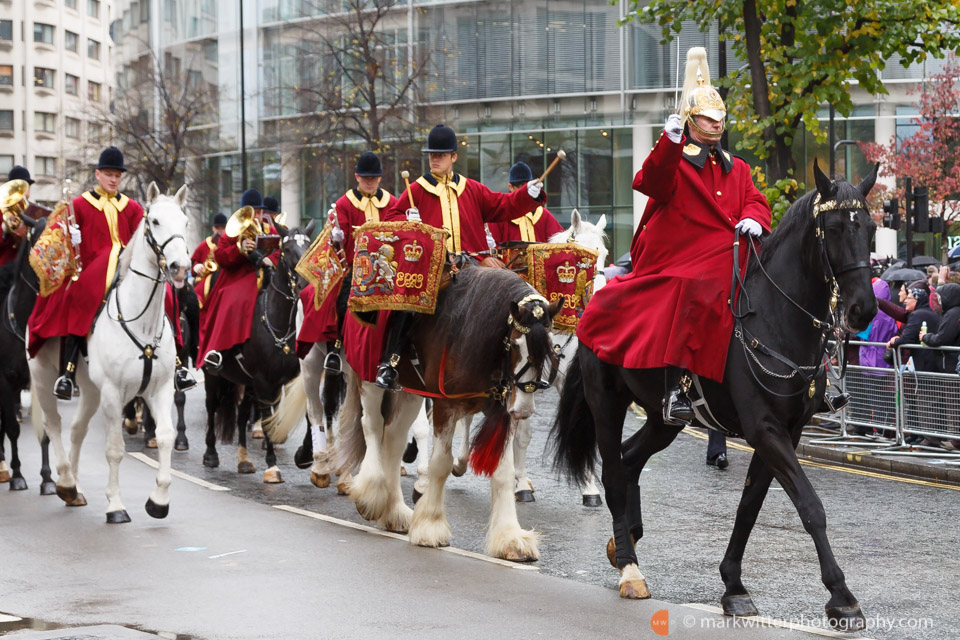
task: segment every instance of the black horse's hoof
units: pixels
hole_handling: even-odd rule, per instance
[[[169,504],[164,505],[160,505],[155,502],[149,497],[145,505],[145,509],[148,515],[156,519],[163,519],[169,514]]]
[[[56,484],[52,481],[43,481],[40,487],[40,495],[44,496],[51,495],[56,495],[57,491]]]
[[[301,445],[297,450],[294,456],[294,460],[295,464],[298,469],[305,469],[311,467],[313,462],[313,456],[312,451],[306,449]]]
[[[854,632],[862,630],[866,627],[866,621],[864,616],[858,603],[851,605],[834,607],[826,606],[826,613],[829,625],[835,630],[845,632]]]
[[[412,500],[415,505],[423,495],[423,494],[414,488],[412,494]]]
[[[536,501],[532,490],[520,490],[515,492],[515,498],[516,502],[525,503],[531,503]]]
[[[106,516],[106,520],[108,524],[115,524],[128,523],[132,521],[126,510],[119,510],[121,511],[107,512]]]
[[[189,451],[189,443],[187,438],[185,434],[181,434],[176,437],[174,445],[174,449],[177,451]]]
[[[216,468],[220,465],[219,458],[218,454],[214,451],[205,453],[203,457],[203,466],[211,468]]]
[[[599,507],[603,505],[602,499],[599,495],[595,494],[582,495],[582,502],[583,506],[590,507]]]
[[[12,491],[19,491],[26,490],[28,487],[26,482],[24,478],[17,476],[13,476],[10,481],[10,485],[9,489]]]
[[[411,464],[416,461],[418,454],[418,445],[415,439],[408,443],[402,456],[402,461],[407,464]]]
[[[759,613],[749,594],[739,594],[735,595],[727,595],[723,596],[721,602],[724,615],[733,616],[745,617],[758,615]]]

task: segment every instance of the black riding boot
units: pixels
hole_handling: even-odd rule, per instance
[[[176,391],[185,391],[190,389],[197,385],[196,380],[186,367],[183,366],[178,356],[177,358],[176,363],[176,368],[174,382]]]
[[[828,379],[825,390],[822,403],[819,412],[826,413],[837,413],[849,404],[851,398],[851,394],[841,391],[834,395],[829,394],[829,389],[832,385]]]
[[[404,343],[409,326],[416,315],[412,312],[393,312],[390,317],[390,325],[387,336],[382,360],[377,372],[375,384],[379,387],[395,391],[399,391],[398,380],[398,372],[397,367],[400,361],[400,352]]]
[[[69,335],[64,338],[64,368],[55,383],[54,394],[57,398],[64,400],[68,400],[72,399],[75,388],[75,376],[77,363],[80,355],[80,351],[85,338],[80,336]]]
[[[691,382],[690,374],[687,370],[669,366],[666,371],[666,391],[663,403],[663,418],[666,425],[681,426],[694,422],[694,414],[691,404],[687,395]]]

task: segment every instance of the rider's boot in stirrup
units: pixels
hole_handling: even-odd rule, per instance
[[[197,385],[197,381],[196,380],[186,367],[183,366],[178,356],[176,362],[176,368],[174,380],[175,387],[175,391],[186,391]]]
[[[64,350],[64,369],[60,377],[57,378],[53,392],[56,397],[62,400],[68,400],[72,399],[75,388],[75,378],[76,368],[80,353],[81,346],[84,340],[81,336],[69,335],[65,337]]]
[[[399,390],[398,381],[398,372],[397,367],[400,360],[400,354],[392,353],[387,361],[381,363],[378,368],[375,382],[376,386],[393,391]]]
[[[690,401],[687,395],[692,381],[688,371],[674,368],[668,368],[666,378],[666,391],[663,402],[663,419],[666,424],[674,426],[681,426],[694,422],[694,413]]]
[[[826,412],[833,413],[838,412],[848,405],[851,399],[851,394],[841,391],[837,394],[832,396],[829,392],[829,387],[832,386],[828,379],[824,393],[822,405],[825,405]],[[823,411],[824,406],[821,406],[821,411]]]
[[[338,338],[334,343],[328,343],[329,347],[328,353],[326,355],[323,367],[325,371],[334,374],[338,374],[342,373],[342,365],[340,351],[343,342]]]
[[[398,379],[399,375],[397,368],[400,361],[400,355],[408,328],[416,314],[402,311],[391,314],[389,321],[390,325],[385,343],[383,358],[377,372],[375,384],[379,387],[395,391],[399,391]]]
[[[214,372],[219,371],[223,363],[223,356],[219,351],[211,350],[206,355],[204,358],[204,366],[210,367],[210,370]]]

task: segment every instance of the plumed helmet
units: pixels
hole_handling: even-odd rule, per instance
[[[100,155],[97,170],[111,169],[118,170],[122,172],[126,171],[123,154],[116,146],[110,146],[103,150]]]
[[[382,168],[380,159],[375,153],[368,151],[361,154],[356,163],[355,172],[357,176],[364,177],[378,177],[382,176]]]
[[[702,115],[722,123],[726,116],[725,106],[720,95],[711,83],[706,51],[703,47],[694,47],[688,51],[683,91],[680,103],[680,115],[685,123],[693,115]]]
[[[516,163],[510,168],[508,182],[511,184],[515,184],[526,183],[533,179],[532,169],[524,162],[521,161]]]
[[[28,170],[24,166],[16,165],[9,171],[7,179],[8,181],[17,180],[22,180],[31,185],[35,182],[32,178]]]
[[[455,133],[452,128],[444,124],[437,124],[430,132],[427,139],[427,146],[421,150],[424,153],[432,153],[457,152],[457,138]]]
[[[261,193],[256,189],[252,188],[243,192],[241,199],[241,208],[245,206],[250,206],[254,208],[262,208],[263,205]]]
[[[280,214],[279,203],[277,198],[273,196],[266,196],[263,200],[263,204],[262,209],[266,212],[276,214]]]

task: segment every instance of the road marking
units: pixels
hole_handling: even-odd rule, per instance
[[[821,636],[835,638],[850,638],[852,633],[847,633],[804,625],[762,616],[743,616],[743,620],[755,621],[759,624],[786,629],[802,631],[808,633]],[[682,606],[717,614],[723,615],[722,608],[711,605],[696,603],[689,603]],[[872,640],[872,639],[859,636],[855,636],[859,640]]]
[[[210,556],[208,556],[208,559],[215,559],[233,555],[247,552],[247,550],[239,550]]]
[[[0,623],[8,623],[17,622],[22,620],[22,618],[15,616],[0,613]]]
[[[171,475],[213,491],[230,491],[230,488],[216,485],[207,481],[173,469],[171,469]],[[137,452],[126,452],[133,458],[155,469],[159,469],[159,463],[143,453]]]
[[[798,458],[801,465],[832,470],[855,475],[899,482],[909,484],[960,491],[960,486],[919,479],[897,476],[863,469],[847,467],[806,459]],[[751,453],[755,452],[753,448],[737,442],[727,441],[727,447]],[[683,433],[702,440],[706,440],[708,436],[688,427],[683,429]]]
[[[345,527],[393,539],[409,542],[407,535],[390,532],[359,524],[322,514],[287,505],[272,505],[276,509]],[[448,546],[438,548],[437,550],[483,561],[517,570],[539,571],[538,567],[527,564],[521,564],[481,554],[466,550]]]

